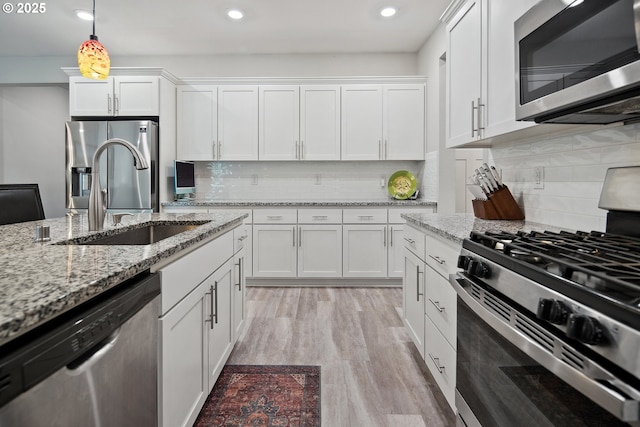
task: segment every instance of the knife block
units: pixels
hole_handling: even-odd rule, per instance
[[[508,188],[505,186],[488,195],[488,200],[472,200],[474,214],[477,218],[491,220],[520,220],[524,219],[524,215],[512,195]]]

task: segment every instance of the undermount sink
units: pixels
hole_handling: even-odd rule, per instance
[[[155,243],[183,232],[193,230],[207,222],[193,224],[150,224],[137,228],[124,230],[117,233],[105,236],[92,237],[75,239],[64,242],[64,244],[83,245],[146,245]]]

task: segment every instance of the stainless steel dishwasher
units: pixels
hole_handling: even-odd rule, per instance
[[[7,427],[98,427],[155,426],[157,422],[157,360],[160,278],[158,274],[145,273],[122,284],[89,302],[0,347],[0,427]]]

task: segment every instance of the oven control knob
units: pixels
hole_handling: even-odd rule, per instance
[[[475,260],[470,260],[466,267],[466,271],[469,275],[480,278],[484,278],[489,276],[490,272],[488,265],[483,262]]]
[[[603,329],[599,322],[594,318],[582,315],[571,314],[569,317],[566,332],[568,337],[579,341],[586,344],[601,344],[604,340]]]
[[[466,270],[467,266],[471,259],[471,257],[463,255],[459,255],[458,257],[457,264],[457,268],[459,268],[465,270]]]
[[[550,299],[545,299],[541,298],[538,305],[537,316],[540,319],[548,321],[554,324],[562,325],[567,323],[567,320],[571,312],[570,308],[566,304],[561,301]]]

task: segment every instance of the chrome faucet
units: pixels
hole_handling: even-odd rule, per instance
[[[113,138],[105,141],[102,145],[100,145],[93,156],[93,160],[91,176],[92,180],[89,201],[88,215],[89,231],[97,231],[103,229],[106,210],[106,205],[107,189],[103,190],[100,185],[99,164],[99,160],[102,153],[111,146],[118,145],[122,145],[130,151],[134,158],[134,166],[139,170],[147,169],[149,166],[142,154],[133,144],[125,140],[117,138]]]

